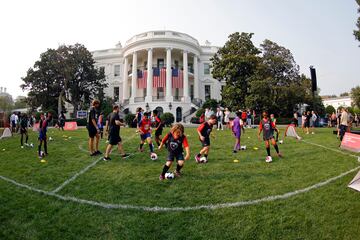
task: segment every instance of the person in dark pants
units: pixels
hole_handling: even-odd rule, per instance
[[[112,146],[117,145],[118,149],[121,154],[122,158],[127,158],[130,154],[126,154],[123,149],[122,140],[120,136],[120,126],[125,126],[125,124],[121,122],[120,123],[119,110],[119,106],[115,105],[113,107],[113,112],[110,114],[108,126],[109,126],[109,143],[106,149],[104,158],[103,159],[104,161],[108,161],[112,159],[109,157],[110,151],[111,153]]]
[[[51,120],[52,117],[50,113],[47,113],[47,116],[45,120],[43,113],[40,118],[39,129],[39,136],[38,141],[39,139],[38,152],[39,158],[42,158],[43,156],[41,149],[42,147],[42,143],[44,143],[44,154],[45,156],[48,155],[47,146],[47,130],[48,124]]]
[[[21,148],[25,147],[23,145],[23,138],[24,134],[26,137],[25,141],[25,145],[28,145],[28,119],[26,115],[27,114],[23,114],[20,122],[20,126],[21,142],[20,140],[21,144]]]
[[[102,154],[99,150],[100,131],[97,125],[96,116],[96,110],[99,108],[100,104],[99,100],[94,99],[92,103],[92,106],[89,111],[88,116],[88,122],[87,127],[89,138],[89,142],[88,142],[90,154],[90,156],[94,156]],[[94,138],[95,140],[95,149],[94,146]]]

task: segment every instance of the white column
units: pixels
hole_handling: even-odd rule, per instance
[[[195,54],[194,56],[193,62],[194,72],[194,98],[197,99],[199,98],[199,86],[198,69],[198,58]]]
[[[145,102],[150,103],[148,102],[152,102],[152,94],[153,86],[152,88],[153,76],[153,71],[152,67],[153,53],[152,48],[149,48],[148,51],[147,68],[147,88],[146,93]]]
[[[137,56],[137,52],[135,52],[133,53],[132,68],[132,85],[131,87],[132,91],[130,101],[130,103],[134,103],[135,101],[137,86]]]
[[[173,101],[172,90],[172,83],[171,79],[172,79],[171,60],[171,48],[167,48],[166,51],[166,102],[171,102]]]
[[[188,71],[188,56],[187,51],[183,51],[183,78],[184,76],[183,82],[184,80],[183,89],[183,102],[190,102],[189,92],[189,88]]]
[[[123,97],[122,102],[123,102],[127,99],[129,98],[128,93],[129,89],[128,88],[128,59],[125,55],[124,59],[123,76]]]

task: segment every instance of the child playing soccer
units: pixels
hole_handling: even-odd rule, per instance
[[[278,146],[276,143],[273,134],[275,129],[276,132],[277,130],[277,129],[275,125],[268,117],[268,114],[265,110],[262,115],[263,115],[263,119],[261,121],[259,125],[259,129],[258,136],[259,142],[260,140],[260,134],[263,130],[263,139],[265,142],[266,149],[267,153],[266,162],[271,162],[272,160],[270,153],[270,142],[274,147],[279,157],[282,157],[281,152],[280,154]]]
[[[39,137],[38,154],[39,158],[41,158],[43,157],[41,153],[42,143],[44,143],[44,154],[47,155],[48,155],[47,146],[47,136],[46,136],[48,124],[51,119],[51,114],[49,113],[47,113],[47,116],[46,120],[43,114],[41,114],[39,126]]]
[[[110,153],[113,145],[117,145],[118,149],[121,154],[122,158],[126,158],[130,155],[124,152],[122,144],[122,140],[120,136],[120,126],[125,126],[125,124],[121,122],[120,123],[119,110],[119,106],[115,105],[114,107],[113,105],[113,111],[110,115],[109,120],[109,143],[106,149],[105,155],[103,159],[104,161],[108,161],[112,159],[109,156]]]
[[[184,134],[184,128],[182,124],[176,123],[171,129],[169,133],[164,137],[159,147],[160,150],[164,144],[167,144],[167,148],[169,153],[165,164],[159,178],[161,180],[165,179],[165,175],[171,166],[176,157],[177,164],[176,169],[174,173],[176,177],[181,177],[181,170],[184,165],[184,160],[189,160],[190,156],[190,150],[188,142],[186,137]],[[183,151],[183,146],[185,149],[186,155],[184,159]]]
[[[197,163],[201,163],[200,159],[203,153],[206,160],[204,163],[207,163],[207,159],[210,147],[210,134],[214,125],[216,124],[216,115],[211,115],[208,120],[200,125],[197,130],[199,136],[199,140],[201,141],[203,147],[200,151],[195,157],[195,159]]]
[[[141,120],[138,125],[138,130],[140,134],[141,141],[140,144],[139,151],[143,152],[143,146],[145,142],[145,140],[148,142],[150,150],[150,154],[154,152],[154,148],[152,143],[151,134],[151,120],[149,119],[150,115],[150,113],[149,112],[145,112],[142,119]]]
[[[164,125],[160,118],[158,116],[158,112],[157,110],[153,110],[154,121],[155,131],[155,140],[158,146],[160,146],[162,139],[161,137],[163,129],[163,125]]]
[[[23,145],[23,135],[27,136],[26,137],[25,141],[25,145],[28,146],[28,119],[26,115],[27,114],[23,114],[21,119],[20,122],[20,126],[21,142],[21,148],[25,147]]]
[[[242,114],[239,110],[236,114],[237,116],[234,120],[233,122],[232,131],[236,140],[235,141],[234,150],[233,148],[233,153],[237,153],[238,150],[240,150],[240,144],[241,130],[245,131],[244,130],[243,123],[241,119],[241,116]]]

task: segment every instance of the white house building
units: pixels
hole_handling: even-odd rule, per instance
[[[95,51],[92,52],[93,57],[96,62],[96,66],[104,69],[107,79],[108,87],[105,91],[106,96],[112,97],[120,103],[124,109],[134,113],[137,107],[141,107],[146,110],[152,110],[157,109],[161,112],[172,112],[176,117],[176,121],[181,121],[185,118],[190,116],[200,105],[204,101],[208,99],[221,99],[221,90],[225,82],[221,82],[213,78],[211,74],[210,63],[210,58],[216,53],[219,48],[210,45],[209,41],[202,47],[196,39],[184,33],[167,31],[151,31],[139,34],[134,36],[127,41],[123,47],[119,42],[115,48]]]
[[[351,107],[352,105],[352,100],[350,96],[346,96],[348,97],[343,97],[331,98],[323,99],[323,103],[325,107],[329,106],[330,105],[334,107],[336,109],[342,106],[343,107]]]

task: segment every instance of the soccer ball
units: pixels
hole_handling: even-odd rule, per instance
[[[246,145],[243,146],[242,145],[240,149],[242,150],[246,150]]]
[[[207,163],[208,161],[206,157],[201,157],[200,159],[200,163]]]
[[[38,156],[42,157],[45,157],[45,153],[42,151],[40,151],[40,155]]]
[[[55,140],[51,137],[49,137],[49,141],[52,141]]]
[[[165,174],[165,178],[168,179],[174,179],[175,176],[174,175],[172,172],[168,172]]]
[[[151,153],[151,157],[150,155],[151,160],[155,161],[155,159],[156,161],[158,157],[156,153]]]
[[[267,156],[265,160],[265,162],[269,163],[272,162],[272,157],[271,156]]]
[[[279,140],[279,144],[283,144],[283,140]]]
[[[31,142],[29,146],[32,148],[34,147],[34,144],[32,143]]]

